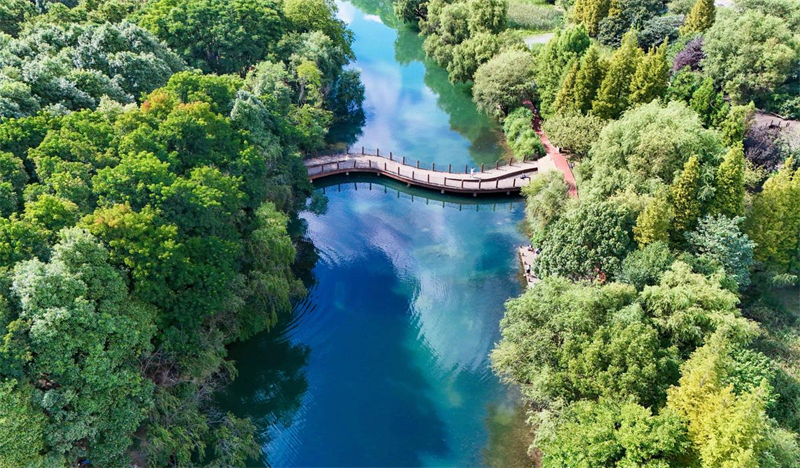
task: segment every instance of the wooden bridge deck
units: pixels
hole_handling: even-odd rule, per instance
[[[552,160],[547,156],[535,161],[512,161],[503,165],[459,166],[455,171],[452,165],[441,166],[434,163],[430,165],[393,156],[381,155],[379,149],[373,155],[363,151],[359,153],[345,152],[309,158],[305,162],[310,181],[338,174],[361,173],[373,173],[403,182],[410,186],[416,186],[446,193],[456,193],[475,196],[479,194],[509,194],[518,192],[530,182],[530,177],[537,173],[556,168]],[[474,168],[474,175],[470,172]]]

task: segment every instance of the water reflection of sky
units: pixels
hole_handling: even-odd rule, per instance
[[[516,413],[515,401],[489,370],[488,353],[499,338],[498,325],[505,300],[520,293],[515,246],[525,241],[516,228],[523,215],[522,204],[466,205],[462,210],[419,199],[423,192],[413,189],[400,193],[379,184],[355,186],[350,183],[340,190],[329,187],[326,212],[301,214],[319,257],[313,271],[316,283],[290,317],[276,329],[232,348],[232,358],[239,362],[240,377],[229,387],[227,407],[240,416],[251,416],[262,432],[263,455],[259,462],[276,466],[485,466],[484,453],[491,441],[509,441],[502,432]],[[366,123],[357,146],[376,147],[427,162],[458,165],[494,162],[504,155],[497,124],[478,113],[463,86],[451,86],[445,71],[425,61],[420,38],[410,31],[395,32],[384,11],[369,7],[380,2],[384,8],[391,0],[356,0],[366,13],[349,2],[338,0],[340,16],[356,34],[354,48],[366,90]],[[511,452],[507,447],[491,448],[502,453]],[[524,458],[526,439],[520,446]]]
[[[493,162],[502,156],[501,136],[497,124],[476,111],[463,87],[454,87],[447,80],[446,71],[423,59],[424,54],[419,54],[422,41],[412,30],[403,29],[399,32],[385,25],[377,15],[363,13],[349,2],[339,1],[339,16],[357,33],[353,47],[357,60],[353,66],[361,71],[361,77],[366,89],[365,110],[367,119],[361,138],[352,146],[357,147],[377,148],[429,162],[461,164],[476,162]],[[397,61],[397,56],[416,58],[402,64]]]

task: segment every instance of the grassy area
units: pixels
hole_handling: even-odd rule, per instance
[[[555,6],[543,0],[511,0],[509,3],[508,15],[509,27],[513,29],[522,30],[527,34],[533,34],[552,31],[559,28],[563,24],[564,18],[564,13]]]

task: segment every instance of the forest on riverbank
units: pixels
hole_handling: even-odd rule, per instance
[[[327,0],[122,0],[110,2],[91,0],[11,0],[0,5],[0,359],[0,467],[49,466],[236,466],[260,452],[251,422],[220,411],[211,399],[215,391],[236,375],[236,367],[226,359],[226,346],[272,326],[304,289],[293,270],[296,252],[286,224],[311,191],[300,154],[322,148],[331,125],[360,115],[364,92],[357,71],[343,69],[353,59],[351,34],[337,17],[335,4]]]
[[[799,465],[800,401],[799,367],[800,271],[800,137],[796,120],[800,117],[800,5],[794,0],[735,0],[731,6],[717,7],[712,0],[661,1],[558,0],[567,22],[546,44],[527,48],[509,23],[510,7],[522,0],[394,0],[395,12],[420,30],[429,56],[448,69],[451,80],[470,82],[474,100],[482,110],[502,121],[509,145],[517,156],[542,155],[524,101],[532,101],[545,120],[544,128],[553,142],[568,154],[576,169],[580,198],[570,198],[561,173],[542,173],[527,188],[527,229],[533,245],[542,249],[533,267],[541,282],[508,304],[502,327],[503,338],[491,355],[496,373],[521,388],[532,423],[531,463],[545,467],[791,467]]]

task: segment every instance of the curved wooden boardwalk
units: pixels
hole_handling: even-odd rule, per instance
[[[441,192],[476,196],[480,194],[508,194],[520,192],[521,188],[529,183],[531,177],[537,173],[556,168],[551,159],[547,156],[535,161],[513,161],[503,164],[472,166],[468,165],[456,167],[449,165],[426,164],[401,157],[396,157],[391,153],[387,155],[377,150],[373,153],[362,149],[362,152],[342,152],[308,158],[304,161],[310,181],[338,174],[361,173],[372,173],[391,178],[407,184]]]

